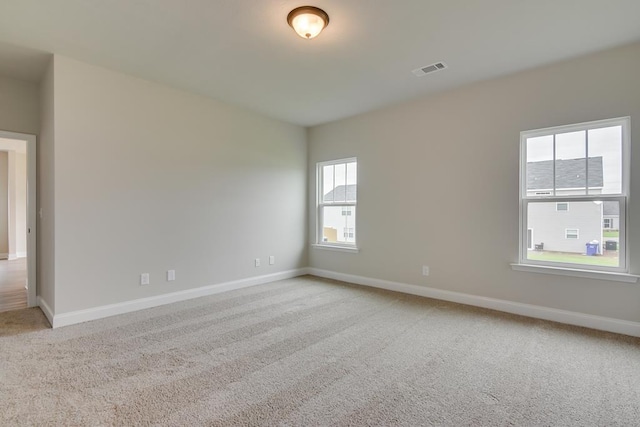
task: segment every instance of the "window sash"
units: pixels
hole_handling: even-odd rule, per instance
[[[630,180],[630,117],[622,117],[569,125],[560,126],[520,132],[520,199],[537,199],[555,197],[566,199],[585,197],[585,195],[566,195],[556,196],[555,179],[555,142],[553,155],[554,165],[553,175],[554,179],[554,188],[536,190],[542,192],[548,191],[551,194],[535,195],[527,195],[527,171],[526,167],[527,163],[527,151],[526,147],[527,139],[545,136],[554,136],[555,141],[555,135],[580,131],[587,131],[616,126],[620,126],[622,130],[621,139],[621,154],[622,158],[621,171],[621,193],[608,193],[606,196],[628,196],[628,187]],[[588,141],[584,157],[589,158]],[[588,181],[588,160],[587,163],[587,177],[584,178]],[[587,196],[589,194],[589,188],[587,184],[586,189]],[[597,194],[593,196],[602,196]]]
[[[538,198],[532,199],[521,199],[520,234],[519,263],[525,264],[574,269],[599,271],[620,272],[627,272],[629,263],[629,255],[626,249],[628,240],[627,229],[627,197],[621,196],[593,195],[595,196],[574,196]],[[618,267],[613,267],[594,265],[566,263],[529,259],[527,245],[528,215],[529,205],[541,203],[572,202],[592,202],[595,201],[600,201],[604,202],[611,201],[619,203],[619,234],[618,249],[619,263]],[[600,245],[606,244],[603,240]]]

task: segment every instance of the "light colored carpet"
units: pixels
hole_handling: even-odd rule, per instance
[[[0,338],[0,425],[419,425],[581,425],[638,425],[640,421],[640,340],[422,298],[342,284],[306,276],[73,326],[10,335]]]

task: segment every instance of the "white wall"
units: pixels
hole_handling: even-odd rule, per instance
[[[519,131],[614,117],[631,116],[633,145],[631,202],[629,208],[631,231],[630,239],[632,273],[640,273],[640,148],[640,43],[469,86],[310,129],[309,134],[309,209],[315,216],[315,162],[357,156],[359,173],[357,241],[361,250],[357,254],[310,249],[310,267],[364,276],[633,321],[640,321],[640,285],[512,271],[509,264],[518,260],[518,203]],[[431,276],[421,275],[422,264],[431,266]],[[429,84],[426,77],[415,84]],[[316,222],[313,218],[309,226],[312,232]]]
[[[54,62],[55,124],[55,310],[57,314],[307,266],[306,237],[307,221],[306,198],[307,149],[305,129],[201,97],[56,55]],[[151,285],[139,286],[139,273],[151,273]],[[167,269],[177,269],[177,282],[165,282]],[[265,262],[269,255],[276,255],[277,264],[271,267]],[[254,257],[264,259],[261,268],[254,268]]]
[[[36,84],[0,76],[0,130],[33,134],[37,134],[39,130],[39,106],[38,87]]]

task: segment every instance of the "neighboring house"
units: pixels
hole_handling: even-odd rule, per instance
[[[617,203],[598,203],[590,201],[584,202],[549,203],[529,203],[527,249],[541,249],[562,252],[585,253],[587,243],[595,241],[600,243],[598,253],[603,254],[603,231],[605,207],[610,212],[609,223],[613,224],[613,218],[618,216],[614,212],[613,204],[617,208]],[[587,185],[586,180],[585,159],[556,160],[555,179],[556,195],[564,195],[581,194]],[[553,160],[533,162],[527,163],[527,191],[529,195],[539,195],[548,194],[553,190],[554,178]],[[588,189],[590,194],[600,194],[603,186],[603,166],[602,157],[590,157],[588,161],[589,175]]]
[[[349,207],[338,206],[334,207],[327,207],[324,211],[324,221],[323,238],[325,242],[351,243],[355,242],[355,206]],[[356,202],[356,195],[357,185],[340,185],[324,195],[324,202],[338,201],[343,202]]]
[[[603,228],[613,230],[619,230],[619,203],[605,202],[603,209]]]
[[[582,194],[578,191],[584,190],[586,185],[585,178],[586,174],[584,157],[576,159],[556,160],[556,195],[563,196],[561,195]],[[553,164],[552,160],[527,163],[527,196],[543,195],[547,195],[552,191],[554,182]],[[590,157],[588,162],[589,176],[589,181],[588,185],[590,194],[597,194],[601,192],[603,185],[603,166],[602,157]]]

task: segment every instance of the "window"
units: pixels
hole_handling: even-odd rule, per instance
[[[577,229],[565,229],[565,238],[568,239],[578,239],[579,237],[579,230]]]
[[[318,185],[317,198],[317,245],[355,247],[357,191],[357,162],[354,158],[317,163],[317,181]]]
[[[629,137],[630,121],[627,117],[521,132],[520,192],[520,263],[547,266],[614,272],[627,272],[626,228],[628,219],[625,215],[629,188]],[[603,244],[613,246],[611,239],[617,240],[617,250],[604,250]],[[613,227],[614,221],[619,231],[614,234],[603,229]],[[537,230],[534,237],[531,229]]]

